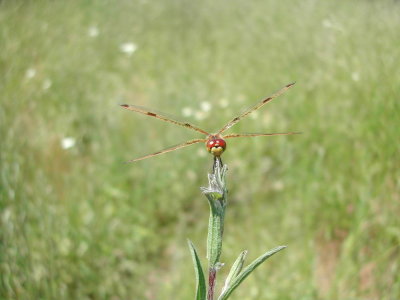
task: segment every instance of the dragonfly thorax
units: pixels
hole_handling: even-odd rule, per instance
[[[207,140],[206,145],[208,152],[209,152],[215,156],[219,156],[225,151],[226,147],[226,143],[223,139],[216,136],[212,136]]]

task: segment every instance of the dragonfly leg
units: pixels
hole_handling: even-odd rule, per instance
[[[217,168],[222,168],[223,164],[222,160],[220,156],[214,156],[213,167],[213,173],[214,175]]]

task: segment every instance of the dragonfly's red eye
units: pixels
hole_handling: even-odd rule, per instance
[[[223,153],[226,148],[226,143],[223,139],[217,138],[215,139],[209,139],[206,144],[207,150],[211,153],[217,156],[219,156]]]

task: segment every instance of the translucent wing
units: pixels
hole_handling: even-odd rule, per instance
[[[247,137],[251,137],[266,136],[270,136],[285,135],[302,134],[299,132],[289,132],[285,133],[252,133],[234,134],[229,134],[222,137],[225,139],[232,138]]]
[[[207,139],[194,139],[196,140],[191,140],[181,144],[173,146],[157,152],[134,159],[128,161],[125,163],[129,163],[138,161],[155,156],[170,152],[187,146],[198,143],[207,141]]]
[[[259,102],[254,106],[250,108],[238,116],[233,119],[220,129],[217,134],[220,134],[227,130],[240,121],[240,120],[261,107],[275,98],[282,94],[292,86],[296,83],[292,83],[285,86],[275,93],[267,98],[262,100]]]
[[[164,116],[158,113],[153,112],[148,109],[149,108],[134,105],[122,104],[121,107],[125,108],[125,109],[140,113],[149,116],[157,118],[164,121],[168,122],[187,128],[191,129],[206,135],[210,135],[208,132],[189,123],[185,122],[178,121]]]

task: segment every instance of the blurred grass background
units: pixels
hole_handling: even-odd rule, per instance
[[[205,185],[212,159],[201,144],[127,166],[122,162],[198,136],[193,132],[123,110],[116,104],[129,103],[156,108],[213,131],[243,109],[288,83],[298,81],[291,90],[236,126],[229,132],[260,132],[303,131],[299,136],[231,140],[223,160],[229,167],[230,204],[228,208],[222,260],[227,264],[219,276],[220,281],[241,249],[249,249],[249,260],[278,245],[285,244],[290,247],[261,266],[233,295],[233,299],[399,299],[400,184],[399,165],[400,10],[398,1],[237,1],[194,1],[182,0],[158,1],[53,1],[0,1],[0,174],[1,236],[0,253],[1,299],[192,299],[194,292],[194,274],[185,238],[191,238],[204,258],[208,213],[207,200],[199,193],[199,186]]]

